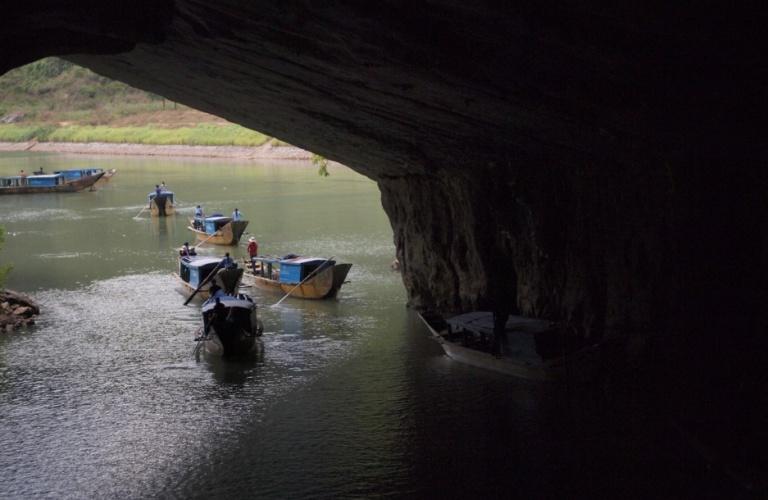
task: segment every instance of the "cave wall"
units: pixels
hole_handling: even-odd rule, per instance
[[[419,2],[240,2],[231,0],[135,2],[130,9],[116,0],[65,5],[33,0],[10,8],[0,42],[0,71],[46,55],[63,55],[100,73],[275,136],[338,161],[376,180],[391,223],[411,305],[452,311],[503,306],[536,316],[569,321],[582,335],[593,338],[638,333],[713,332],[735,322],[753,332],[765,328],[766,228],[766,155],[759,128],[766,102],[765,70],[756,49],[761,23],[732,9],[726,12],[661,5],[601,6],[591,2]]]

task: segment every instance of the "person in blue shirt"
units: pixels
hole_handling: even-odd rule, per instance
[[[238,221],[242,220],[242,215],[238,208],[235,208],[232,214],[232,217],[233,221]]]
[[[236,267],[236,265],[233,259],[231,258],[229,253],[227,252],[221,262],[220,265],[222,268],[229,269]]]
[[[201,205],[197,205],[194,212],[193,228],[200,230],[204,229],[203,228],[203,224],[204,214]]]

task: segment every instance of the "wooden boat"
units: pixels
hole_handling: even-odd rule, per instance
[[[206,240],[206,242],[221,245],[237,245],[249,222],[246,220],[235,221],[220,214],[215,214],[201,219],[195,219],[191,220],[188,229],[194,233],[198,241]]]
[[[69,181],[80,179],[91,175],[95,175],[99,173],[103,174],[99,180],[93,186],[101,185],[107,182],[116,173],[116,169],[110,169],[105,171],[104,169],[97,167],[87,167],[89,168],[57,170],[53,174],[63,174],[68,182]]]
[[[291,297],[307,299],[322,299],[335,297],[339,289],[345,282],[346,277],[352,265],[347,263],[337,263],[333,260],[313,257],[302,257],[291,255],[284,258],[262,257],[254,257],[251,262],[246,261],[246,271],[244,277],[246,283],[260,288],[273,290],[285,294],[290,292]]]
[[[87,175],[68,179],[66,175],[62,173],[46,174],[35,174],[24,177],[20,176],[0,177],[0,194],[24,194],[57,193],[76,192],[88,188],[92,188],[95,183],[104,175],[103,171]]]
[[[587,345],[578,341],[558,324],[549,321],[511,315],[505,324],[506,338],[500,347],[500,352],[494,352],[493,317],[492,312],[471,312],[446,319],[434,313],[419,313],[420,317],[429,330],[432,336],[441,346],[447,356],[456,361],[480,368],[490,370],[525,379],[540,381],[566,381],[583,382],[593,379],[599,367],[599,345]]]
[[[211,286],[215,285],[226,294],[236,294],[241,283],[243,272],[243,268],[235,268],[225,269],[220,267],[222,257],[200,256],[179,256],[177,276],[181,285],[180,291],[187,297],[193,294],[195,290],[203,284],[195,297],[204,300],[209,299]]]
[[[53,174],[62,174],[67,181],[71,181],[76,180],[101,173],[103,174],[102,179],[108,174],[104,170],[104,169],[96,167],[86,167],[88,168],[73,169],[55,170]]]
[[[159,193],[153,192],[149,193],[148,198],[149,206],[152,217],[158,217],[167,216],[175,214],[174,201],[174,192],[165,190]]]
[[[228,295],[219,290],[203,304],[201,310],[203,320],[202,335],[196,339],[201,343],[197,346],[210,354],[229,357],[244,356],[255,353],[257,349],[256,340],[263,332],[263,326],[258,318],[256,305],[252,298],[244,294]]]

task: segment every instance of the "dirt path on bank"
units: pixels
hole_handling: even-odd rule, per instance
[[[312,153],[293,146],[275,146],[268,143],[259,147],[217,146],[165,145],[156,145],[113,143],[69,143],[28,141],[16,143],[8,142],[0,142],[0,151],[6,152],[21,151],[49,152],[79,154],[131,155],[144,156],[176,156],[209,157],[261,160],[299,160],[304,161],[311,160]]]

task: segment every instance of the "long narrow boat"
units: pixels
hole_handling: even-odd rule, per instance
[[[222,215],[216,214],[202,219],[195,219],[191,220],[188,229],[194,233],[198,241],[206,240],[207,243],[222,245],[237,245],[249,222],[245,220],[236,221]]]
[[[103,173],[102,177],[97,181],[100,183],[106,183],[110,178],[116,174],[116,169],[105,170],[99,167],[86,167],[88,168],[76,169],[55,170],[54,174],[62,173],[67,181],[75,180],[92,175]]]
[[[27,176],[20,176],[0,177],[0,194],[27,194],[76,192],[91,187],[104,175],[103,171],[73,179],[68,179],[63,173],[47,174],[35,174]]]
[[[150,211],[152,216],[155,217],[169,216],[175,214],[174,199],[174,193],[171,191],[164,190],[166,191],[160,191],[160,193],[154,192],[149,193],[148,198]]]
[[[257,306],[251,297],[245,294],[229,295],[219,291],[202,305],[201,312],[203,320],[202,335],[198,338],[199,344],[207,353],[226,357],[245,356],[255,353],[257,349],[256,339],[263,334],[263,326],[257,315]]]
[[[237,293],[242,280],[243,268],[232,268],[228,269],[220,268],[222,257],[200,256],[179,256],[177,276],[181,286],[180,291],[184,296],[189,297],[200,287],[195,297],[204,300],[210,298],[210,289],[214,284],[225,293],[232,295]]]
[[[250,263],[246,262],[246,272],[244,276],[244,282],[251,285],[285,294],[290,292],[291,297],[307,299],[322,299],[335,297],[343,284],[352,265],[348,263],[337,263],[333,260],[314,257],[301,257],[292,255],[285,258],[263,257],[253,257]]]
[[[502,373],[520,378],[539,381],[574,381],[583,382],[593,379],[599,367],[600,358],[599,346],[577,341],[557,324],[549,321],[510,315],[505,326],[505,338],[498,351],[494,353],[493,318],[492,312],[472,312],[445,319],[438,314],[422,312],[419,316],[427,327],[433,337],[441,346],[448,357],[456,361],[480,368]]]

